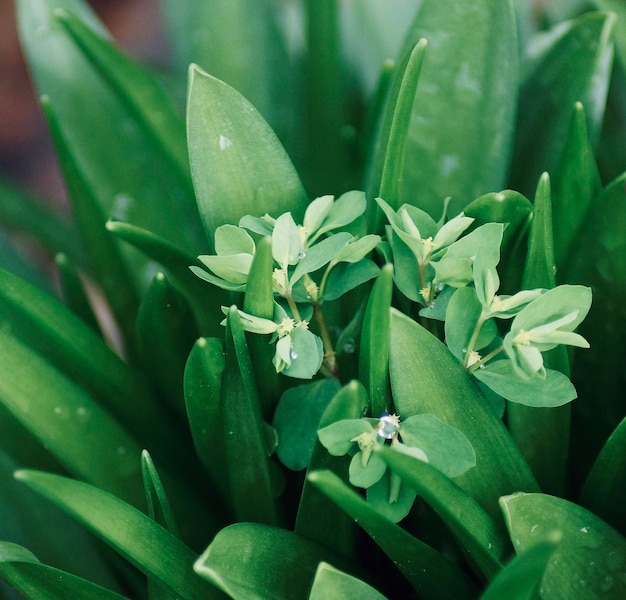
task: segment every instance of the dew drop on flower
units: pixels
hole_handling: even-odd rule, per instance
[[[392,439],[396,435],[400,428],[400,420],[397,415],[393,415],[385,414],[379,420],[377,428],[377,434],[381,437],[385,439]]]
[[[465,348],[463,348],[462,351],[463,354],[467,353],[467,349]]]
[[[294,349],[296,348],[291,347],[290,352],[290,356],[291,360],[295,360],[299,357],[298,352]]]
[[[298,258],[300,259],[304,259],[306,256],[306,252],[302,251],[301,250],[298,254]]]

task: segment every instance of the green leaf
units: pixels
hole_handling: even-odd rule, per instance
[[[62,298],[65,305],[89,327],[98,334],[101,335],[100,326],[94,312],[83,282],[75,266],[65,254],[57,254],[55,257],[55,263],[58,271]]]
[[[240,218],[248,214],[280,214],[291,211],[299,221],[303,215],[307,201],[302,185],[290,161],[275,135],[256,110],[233,88],[203,72],[198,66],[192,65],[189,74],[187,129],[191,170],[199,208],[207,236],[212,240],[216,228],[226,223],[238,224]]]
[[[560,159],[551,177],[552,187],[552,206],[554,229],[554,261],[561,271],[565,271],[569,254],[578,236],[582,233],[586,217],[594,198],[601,189],[600,177],[587,131],[587,122],[584,108],[580,102],[576,102],[571,119],[566,144]],[[560,280],[560,273],[556,273]]]
[[[65,220],[52,209],[47,201],[34,197],[10,183],[3,178],[0,178],[0,218],[2,222],[12,228],[16,228],[33,237],[49,251],[55,254],[61,252],[65,253],[71,260],[84,268],[84,250],[81,246],[75,229],[72,224]]]
[[[177,240],[184,250],[196,255],[204,243],[202,230],[190,185],[182,182],[178,169],[172,167],[171,157],[163,153],[164,144],[177,156],[179,167],[184,161],[184,150],[180,153],[184,132],[182,125],[175,126],[176,117],[166,95],[160,91],[150,75],[128,61],[75,22],[80,21],[100,38],[111,39],[87,5],[80,0],[20,0],[16,5],[20,37],[38,96],[46,95],[54,109],[63,137],[76,161],[77,170],[83,174],[85,184],[104,216],[117,211],[119,217],[171,240]],[[56,17],[60,10],[74,15],[76,19],[61,21]],[[98,68],[92,61],[98,56]],[[84,47],[76,43],[79,36]],[[90,53],[85,52],[89,43]]]
[[[132,62],[118,49],[65,9],[61,8],[53,11],[53,18],[60,22],[100,76],[114,91],[122,105],[131,113],[144,133],[170,163],[183,184],[191,188],[191,184],[184,131],[184,122],[170,98],[152,75],[142,68]]]
[[[278,600],[301,600],[307,597],[318,564],[323,561],[342,566],[344,561],[340,560],[329,550],[290,531],[252,523],[239,523],[222,529],[194,564],[194,571],[236,600],[270,598]]]
[[[457,479],[458,485],[469,494],[494,518],[498,513],[496,504],[498,496],[520,489],[536,489],[536,484],[528,467],[502,423],[465,370],[441,342],[410,318],[392,308],[391,320],[390,376],[394,402],[399,415],[404,419],[416,414],[429,413],[446,423],[462,431],[469,440],[476,453],[476,466]]]
[[[182,386],[185,364],[190,351],[199,335],[193,313],[184,296],[170,284],[164,274],[159,272],[155,276],[144,296],[138,313],[136,326],[138,346],[144,367],[144,371],[150,378],[175,414],[184,420],[185,416],[184,400]]]
[[[390,309],[393,290],[393,265],[389,264],[383,267],[371,291],[367,306],[362,329],[359,360],[359,377],[366,387],[370,399],[371,415],[378,417],[384,413],[392,411],[391,393],[389,379],[389,345]]]
[[[420,75],[407,144],[402,193],[402,201],[418,205],[432,215],[440,215],[443,198],[451,196],[451,214],[457,214],[473,199],[489,191],[503,188],[511,154],[517,101],[518,51],[514,10],[510,0],[494,3],[487,0],[460,4],[452,0],[425,0],[420,5],[408,35],[407,48],[423,37],[428,40],[428,52]],[[470,30],[472,41],[469,45],[467,36]]]
[[[412,415],[401,423],[400,433],[403,443],[408,446],[417,447],[427,455],[429,464],[443,472],[447,476],[452,478],[461,475],[476,465],[476,458],[474,450],[464,434],[460,431],[444,423],[432,415],[426,414]]]
[[[218,338],[200,338],[195,344],[188,358],[184,374],[184,392],[189,424],[196,452],[223,498],[228,497],[228,477],[224,467],[226,461],[224,420],[221,404],[223,372],[225,368],[224,345]]]
[[[0,576],[14,588],[30,600],[55,600],[59,598],[79,598],[87,600],[124,600],[123,596],[72,574],[41,563],[27,550],[15,544],[2,541],[0,545]]]
[[[306,468],[309,464],[317,437],[317,431],[321,417],[340,387],[338,381],[333,377],[290,388],[282,395],[275,412],[273,423],[278,435],[279,441],[277,452],[279,458],[287,467],[293,470],[300,470]]]
[[[554,32],[554,37],[549,48],[528,66],[528,73],[521,86],[516,141],[511,179],[511,187],[525,194],[531,193],[540,174],[545,171],[553,173],[564,151],[572,116],[572,108],[576,102],[581,102],[587,110],[587,129],[591,146],[596,147],[603,118],[613,57],[612,34],[615,18],[611,13],[587,13],[559,27]],[[571,77],[563,78],[562,73],[572,73]]]
[[[371,253],[380,244],[381,240],[380,236],[369,234],[351,241],[339,251],[333,260],[334,263],[345,262],[353,263],[361,260]]]
[[[279,371],[285,375],[293,378],[304,379],[312,379],[318,372],[322,364],[324,356],[324,350],[322,340],[305,327],[296,327],[292,333],[285,338],[289,344],[288,352],[290,360],[290,364]]]
[[[575,388],[567,376],[555,370],[545,369],[545,378],[537,377],[530,379],[520,376],[509,359],[491,361],[482,368],[473,371],[473,375],[502,397],[509,401],[536,408],[549,408],[558,407],[574,400],[577,396]],[[527,427],[533,422],[537,426],[535,415],[530,414],[525,423]],[[517,422],[515,431],[522,427],[522,423]],[[536,456],[536,460],[541,460],[541,456]]]
[[[318,567],[308,600],[347,600],[358,597],[361,600],[386,600],[384,596],[377,591],[372,587],[363,581],[345,573],[335,568],[330,564],[322,562]]]
[[[328,451],[332,455],[337,456],[341,456],[349,452],[349,450],[355,446],[354,438],[364,433],[368,434],[372,433],[373,424],[371,419],[354,418],[352,419],[345,419],[325,425],[318,432],[319,439],[321,443]]]
[[[171,507],[170,502],[152,458],[147,450],[143,450],[141,454],[141,462],[144,487],[145,490],[149,516],[176,537],[180,539],[180,535],[178,529]]]
[[[64,510],[105,542],[144,573],[157,579],[185,599],[216,599],[223,598],[222,594],[204,582],[193,573],[192,566],[195,556],[191,550],[159,525],[137,510],[116,497],[89,485],[60,476],[29,470],[21,470],[14,475],[17,479]]]
[[[343,511],[334,504],[329,505],[326,496],[306,478],[304,483],[294,530],[297,533],[327,546],[346,556],[354,556],[357,548],[358,531],[355,522]],[[367,391],[359,381],[353,380],[338,391],[325,410],[318,425],[322,429],[338,421],[351,420],[358,420],[366,413],[368,405]],[[338,459],[332,456],[318,440],[314,446],[308,472],[319,469],[330,469],[347,481],[349,457]],[[319,514],[324,514],[324,520],[319,518]]]
[[[340,263],[332,269],[320,296],[319,301],[325,302],[337,299],[360,285],[369,281],[378,275],[380,269],[374,262],[369,259],[364,259],[355,263]]]
[[[561,535],[556,531],[549,533],[506,565],[489,585],[481,596],[479,600],[500,600],[504,598],[511,600],[536,600],[541,582],[547,565],[559,543]]]
[[[108,490],[136,505],[143,505],[138,459],[141,448],[129,433],[121,426],[86,392],[13,336],[2,330],[0,334],[0,350],[3,374],[0,380],[0,402],[45,446],[74,474]],[[94,438],[98,438],[98,444],[93,443]]]
[[[308,248],[297,264],[296,268],[290,278],[290,284],[295,284],[303,275],[317,270],[333,260],[350,242],[353,238],[352,234],[345,232],[340,232],[323,240]]]
[[[358,494],[349,488],[334,474],[328,471],[316,471],[308,475],[308,479],[333,501],[341,507],[354,519],[358,522],[361,526],[394,562],[398,568],[420,594],[432,600],[458,600],[474,597],[476,592],[473,582],[456,566],[438,552],[411,535],[394,523],[380,514]]]
[[[626,582],[623,577],[626,542],[618,533],[597,517],[583,508],[560,498],[539,494],[520,493],[503,497],[500,502],[511,537],[517,552],[524,552],[550,531],[557,530],[562,533],[562,540],[548,564],[542,582],[540,593],[543,600],[551,600],[559,598],[595,599],[599,597],[618,600],[626,595]]]
[[[151,232],[124,222],[109,220],[106,225],[107,230],[144,253],[151,259],[164,267],[168,276],[179,290],[183,292],[192,306],[197,319],[205,335],[216,336],[223,334],[223,329],[220,325],[216,315],[220,314],[220,306],[229,305],[231,301],[229,295],[215,285],[208,286],[199,280],[198,276],[204,277],[205,272],[198,268],[201,263],[193,256],[186,253],[178,246]]]
[[[226,335],[226,363],[223,382],[221,407],[224,426],[224,433],[226,456],[226,468],[230,485],[233,510],[238,521],[251,521],[272,524],[276,522],[277,516],[269,469],[270,467],[266,441],[264,435],[265,424],[262,419],[260,402],[253,377],[251,363],[244,332],[237,309],[233,306],[228,311]],[[254,502],[250,503],[250,498],[255,498]]]
[[[379,137],[374,147],[375,154],[369,177],[368,198],[383,197],[395,210],[401,206],[400,189],[405,160],[407,138],[411,120],[411,115],[418,82],[424,58],[427,40],[419,40],[409,51],[396,70],[389,95]],[[371,202],[368,221],[370,231],[379,230],[380,216],[375,204]]]
[[[474,500],[434,466],[406,455],[385,448],[379,453],[392,471],[400,476],[405,484],[412,487],[435,511],[444,521],[487,578],[491,579],[500,569],[500,563],[508,545],[506,538],[498,525]]]
[[[626,532],[626,419],[623,419],[611,435],[598,455],[586,480],[580,498],[579,503],[608,522],[625,536]]]
[[[349,225],[365,212],[366,206],[365,192],[353,190],[341,195],[334,201],[328,213],[325,217],[315,235],[314,239],[333,230]]]

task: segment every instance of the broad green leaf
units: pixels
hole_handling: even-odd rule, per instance
[[[0,380],[0,402],[45,446],[49,449],[70,472],[116,494],[135,505],[143,505],[138,459],[141,449],[135,439],[121,426],[86,392],[13,336],[2,330],[0,334],[0,353],[2,357],[2,376]],[[92,443],[97,437],[98,443]]]
[[[232,508],[238,521],[250,521],[274,524],[277,519],[276,507],[271,482],[269,460],[259,397],[253,377],[252,368],[244,332],[237,309],[233,305],[228,312],[226,334],[226,352],[221,407],[224,430],[226,464],[232,500]]]
[[[608,439],[594,463],[585,483],[579,503],[604,519],[624,535],[626,530],[626,419],[623,419]]]
[[[124,600],[125,597],[98,585],[69,573],[41,563],[26,549],[8,542],[0,542],[0,576],[14,588],[30,600],[56,600],[60,598],[79,598],[87,600]]]
[[[298,221],[302,218],[307,200],[298,176],[276,136],[251,104],[232,88],[204,72],[195,64],[190,68],[187,116],[187,130],[191,168],[198,205],[207,236],[212,240],[216,228],[226,223],[237,225],[241,216],[269,213],[276,216],[291,210]]]
[[[252,255],[247,253],[241,253],[232,255],[200,255],[199,260],[218,278],[237,285],[241,287],[245,286],[252,259]],[[193,270],[194,274],[198,275],[197,271]]]
[[[189,184],[181,183],[179,175],[163,152],[163,143],[172,149],[171,142],[174,137],[179,147],[184,135],[183,126],[175,133],[173,110],[165,94],[159,90],[149,74],[130,64],[110,49],[98,56],[110,58],[104,79],[100,67],[96,68],[87,54],[56,16],[60,10],[73,15],[99,37],[109,40],[109,36],[87,5],[80,0],[21,0],[16,4],[20,37],[38,96],[47,95],[59,122],[62,134],[90,193],[104,215],[117,211],[123,213],[123,219],[171,240],[175,239],[188,252],[198,255],[203,243],[202,229]],[[80,27],[82,41],[91,40],[93,50],[104,46],[83,27],[77,26],[72,32],[77,35]],[[116,200],[121,193],[134,200],[120,203]],[[159,120],[158,112],[163,120],[156,126],[152,119]],[[163,140],[162,144],[155,143],[155,136]],[[137,118],[138,109],[144,117]],[[179,166],[183,161],[177,153]]]
[[[567,376],[556,370],[546,369],[544,379],[538,376],[532,379],[528,379],[521,376],[508,359],[492,361],[473,372],[474,376],[506,400],[533,408],[552,408],[561,406],[577,398],[576,390]],[[528,413],[525,419],[519,413],[514,417],[516,425],[513,434],[523,434],[525,425],[528,430],[531,424],[536,428],[540,427],[537,421],[542,418],[535,413]],[[525,458],[533,463],[545,460],[545,454],[532,453]],[[530,439],[520,439],[515,435],[517,443],[525,449],[533,444]],[[551,440],[555,445],[550,447],[555,453],[550,452],[551,460],[556,460],[556,439],[552,437]],[[540,438],[551,434],[547,431],[540,434],[533,431],[533,438]],[[515,412],[515,408],[509,405],[509,412]],[[541,439],[536,439],[536,443],[540,443]],[[543,419],[546,425],[549,420]],[[553,430],[552,436],[557,435]]]
[[[184,375],[184,392],[189,424],[197,455],[208,472],[223,498],[228,497],[228,475],[224,467],[226,461],[224,444],[225,430],[221,404],[222,380],[225,364],[223,343],[217,338],[200,338],[195,344],[187,360]]]
[[[603,598],[619,600],[626,595],[626,582],[623,576],[626,559],[626,540],[603,521],[583,508],[560,498],[541,494],[521,493],[503,497],[500,502],[511,538],[517,551],[523,553],[537,541],[553,530],[558,530],[562,535],[562,540],[548,564],[541,585],[541,599],[548,600],[567,598],[576,598],[580,600]]]
[[[324,350],[322,340],[305,327],[296,327],[293,332],[286,339],[289,345],[287,351],[289,353],[290,365],[284,367],[280,372],[287,376],[300,379],[312,379],[318,372],[322,364],[324,356]]]
[[[321,241],[310,247],[304,252],[289,280],[293,286],[304,274],[314,272],[330,262],[353,240],[353,236],[346,232],[339,232]]]
[[[277,432],[279,441],[277,451],[278,456],[283,463],[292,470],[300,470],[306,468],[309,464],[317,437],[317,432],[320,420],[326,409],[340,387],[339,382],[334,378],[327,378],[307,384],[296,386],[285,391],[279,402],[274,415],[273,425]]]
[[[298,227],[290,211],[286,212],[278,217],[275,221],[272,233],[272,254],[275,261],[286,271],[288,265],[295,265],[303,256],[303,240]]]
[[[314,237],[316,238],[335,229],[347,226],[353,222],[366,211],[366,202],[365,193],[361,191],[353,190],[341,195],[334,201],[329,211],[322,222]]]
[[[411,300],[423,304],[424,300],[421,294],[422,286],[418,275],[419,271],[418,264],[414,254],[411,250],[397,235],[390,226],[387,229],[387,240],[389,241],[393,255],[394,277],[394,282],[401,293]]]
[[[390,309],[393,290],[393,265],[389,264],[382,268],[370,294],[365,314],[361,336],[359,363],[359,377],[365,386],[369,394],[371,415],[377,417],[386,412],[393,411],[389,378],[389,343]]]
[[[403,182],[402,201],[419,206],[434,216],[439,216],[444,198],[451,196],[451,214],[457,214],[473,199],[488,191],[503,189],[511,155],[517,100],[518,65],[518,48],[513,6],[509,0],[495,3],[485,0],[459,4],[453,0],[426,0],[421,3],[408,35],[407,48],[423,37],[428,40],[428,49],[419,80],[408,138]]]
[[[411,535],[403,529],[379,513],[358,494],[341,481],[339,477],[328,471],[321,470],[310,473],[307,478],[333,501],[346,511],[372,538],[395,564],[412,585],[423,597],[435,600],[443,599],[456,600],[475,597],[475,584],[456,566],[438,552]]]
[[[557,165],[564,150],[572,116],[572,107],[580,101],[586,109],[588,137],[592,147],[596,147],[604,112],[613,56],[612,33],[615,18],[611,13],[587,13],[555,29],[551,46],[530,64],[530,71],[521,86],[517,127],[518,135],[516,139],[511,180],[511,187],[525,194],[531,193],[540,174],[545,171],[552,173]],[[570,73],[572,77],[564,78],[562,73]]]
[[[199,335],[193,313],[184,296],[174,288],[162,272],[158,272],[155,276],[150,286],[144,295],[138,314],[136,327],[138,346],[145,372],[157,387],[159,394],[166,402],[176,416],[186,419],[182,385],[184,368],[190,351]]]
[[[217,228],[215,232],[215,250],[218,255],[224,255],[247,254],[254,255],[255,247],[254,241],[250,235],[243,229],[239,226],[226,224]]]
[[[411,115],[419,78],[428,41],[421,39],[412,47],[397,68],[388,97],[382,124],[379,136],[373,148],[374,154],[371,170],[368,174],[368,195],[370,199],[382,197],[396,210],[401,204],[401,183],[405,162],[407,141],[411,120]],[[380,213],[375,203],[371,202],[369,206],[368,222],[370,231],[378,231],[380,227]]]
[[[411,486],[434,510],[443,520],[480,569],[485,577],[490,579],[500,570],[500,562],[507,549],[508,544],[505,536],[496,522],[466,493],[436,468],[427,463],[385,448],[380,454],[389,467],[402,478],[404,483]]]
[[[457,479],[458,485],[471,496],[493,517],[497,514],[497,497],[519,489],[536,490],[536,484],[528,467],[502,423],[465,370],[445,346],[428,331],[406,316],[392,308],[391,313],[390,377],[395,407],[402,419],[416,414],[429,413],[464,433],[474,448],[477,466]]]
[[[322,562],[317,569],[308,600],[347,600],[358,597],[361,600],[386,600],[384,596],[377,591],[372,587],[363,581],[345,573],[335,568],[330,564]]]
[[[118,498],[90,485],[55,475],[23,469],[14,475],[17,479],[67,512],[145,574],[156,578],[186,600],[223,598],[222,594],[193,573],[192,566],[196,557],[190,549],[155,522]]]
[[[377,276],[380,270],[378,266],[370,259],[364,259],[356,263],[344,262],[340,263],[333,267],[324,287],[321,291],[320,301],[330,301],[339,298],[348,292],[363,284]]]
[[[362,434],[370,434],[377,421],[371,419],[354,418],[350,419],[344,419],[330,423],[321,428],[318,432],[319,440],[331,455],[336,456],[341,456],[348,453],[350,449],[356,447],[356,440],[354,439]]]
[[[70,310],[74,314],[78,317],[97,334],[101,335],[100,326],[86,291],[84,282],[81,278],[79,273],[67,255],[58,253],[55,257],[55,262],[58,272],[62,298],[64,303]]]
[[[511,600],[536,600],[540,586],[547,564],[553,555],[561,538],[560,534],[556,531],[549,533],[511,561],[502,569],[481,595],[480,600],[500,600],[504,598]]]
[[[584,231],[585,220],[594,198],[600,190],[601,185],[600,178],[587,132],[587,123],[584,107],[580,102],[576,102],[572,115],[566,142],[562,155],[551,176],[552,190],[552,219],[554,226],[554,261],[561,272],[566,270],[569,254],[579,235]],[[557,271],[557,279],[561,279],[561,273]]]
[[[0,218],[4,224],[17,229],[33,237],[49,251],[55,254],[61,252],[67,254],[70,259],[84,268],[84,250],[80,244],[78,235],[72,224],[66,221],[50,208],[47,202],[32,196],[0,177]]]
[[[424,452],[428,458],[428,463],[442,472],[447,476],[453,478],[461,475],[476,465],[476,458],[475,453],[470,443],[462,432],[444,423],[432,415],[426,414],[412,415],[401,423],[400,434],[403,443],[409,446],[418,448]]]
[[[236,600],[271,598],[277,600],[300,600],[306,598],[319,563],[323,561],[342,567],[344,561],[322,546],[287,530],[254,523],[237,523],[220,531],[194,565],[194,571]]]
[[[146,137],[151,140],[163,155],[171,164],[182,185],[191,188],[191,184],[184,131],[184,120],[169,97],[151,74],[128,59],[122,52],[67,10],[60,8],[52,12],[54,19],[61,23],[101,77],[111,86],[121,104],[136,120]]]
[[[172,281],[186,296],[193,308],[204,334],[212,336],[221,336],[224,332],[216,317],[220,312],[220,307],[231,303],[230,295],[215,285],[209,285],[198,278],[198,271],[206,273],[199,268],[200,262],[193,256],[186,253],[178,246],[153,233],[130,224],[118,221],[111,220],[106,223],[106,228],[122,240],[132,245],[145,254],[151,259],[164,267],[168,276]]]
[[[369,234],[352,241],[339,251],[333,260],[334,263],[345,262],[353,263],[359,261],[368,255],[380,244],[381,240],[380,236],[371,234]]]

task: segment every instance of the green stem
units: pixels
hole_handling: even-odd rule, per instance
[[[484,323],[486,315],[482,313],[476,324],[469,341],[466,350],[464,364],[465,367],[468,368],[467,364],[471,353],[474,349],[481,329]]]
[[[322,305],[317,303],[313,303],[314,315],[324,347],[324,364],[332,376],[338,377],[338,373],[336,361],[336,355],[323,312]]]
[[[295,321],[298,323],[302,321],[297,305],[294,300],[292,294],[291,289],[287,289],[285,293],[285,297],[286,299]]]
[[[497,355],[504,350],[504,346],[500,346],[488,354],[479,361],[470,366],[468,369],[470,372],[475,370],[479,368]]]

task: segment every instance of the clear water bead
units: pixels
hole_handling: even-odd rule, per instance
[[[381,437],[385,439],[392,439],[396,435],[400,428],[400,418],[396,415],[392,415],[386,414],[380,417],[377,429],[377,434]]]
[[[290,350],[290,356],[291,360],[296,360],[298,357],[299,356],[297,351],[292,347]]]
[[[306,252],[304,251],[300,251],[298,254],[298,258],[301,260],[305,258],[306,256]]]

